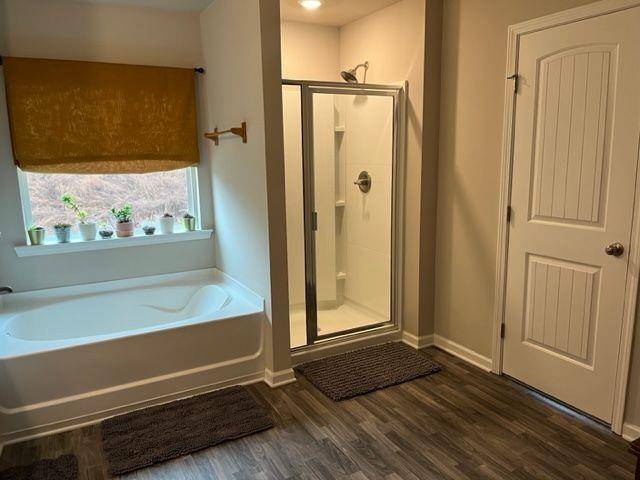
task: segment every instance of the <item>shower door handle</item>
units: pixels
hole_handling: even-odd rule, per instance
[[[311,230],[313,231],[317,231],[318,227],[318,222],[317,213],[318,212],[314,211],[311,216]]]

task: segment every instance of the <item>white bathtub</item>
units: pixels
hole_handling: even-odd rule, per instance
[[[226,383],[236,383],[262,375],[262,333],[264,318],[264,301],[255,294],[215,269],[5,295],[0,299],[0,442],[90,421],[147,403],[154,403]]]

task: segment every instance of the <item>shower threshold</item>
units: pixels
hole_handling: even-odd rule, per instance
[[[362,331],[368,327],[373,328],[383,325],[389,325],[389,320],[378,314],[368,309],[362,307],[352,302],[347,301],[336,308],[318,310],[318,336],[323,337],[327,335],[332,335],[340,332],[347,333],[355,331],[353,330]],[[307,345],[306,330],[306,313],[303,305],[298,307],[292,307],[290,312],[291,348],[297,348]]]

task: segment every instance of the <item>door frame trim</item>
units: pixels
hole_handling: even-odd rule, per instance
[[[509,224],[507,220],[507,210],[510,204],[512,176],[514,126],[516,94],[512,79],[506,79],[505,84],[501,164],[500,170],[499,221],[499,229],[497,247],[492,346],[492,372],[501,375],[503,367],[503,340],[501,333],[505,310]],[[631,357],[640,269],[640,206],[634,207],[632,235],[629,251],[629,263],[627,273],[621,337],[614,391],[614,400],[611,429],[619,435],[622,431]],[[640,6],[640,0],[605,0],[508,26],[506,78],[518,73],[517,68],[520,38],[524,35],[543,30],[625,10]],[[640,197],[640,181],[637,176],[634,202],[637,204]]]

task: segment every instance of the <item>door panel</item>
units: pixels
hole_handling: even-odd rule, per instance
[[[605,254],[605,247],[614,241],[629,246],[633,216],[640,124],[640,104],[637,93],[640,76],[639,34],[640,8],[635,8],[525,35],[521,38],[518,55],[519,90],[516,95],[511,199],[512,219],[510,226],[505,317],[504,372],[534,387],[607,422],[611,421],[615,376],[619,349],[628,258],[627,252],[618,257]]]
[[[592,358],[595,323],[594,313],[597,309],[597,297],[600,268],[591,266],[577,264],[552,258],[530,255],[528,259],[528,283],[526,303],[527,311],[524,320],[524,342],[530,345],[584,364],[590,364]]]
[[[616,49],[611,46],[593,46],[571,49],[540,61],[539,90],[537,101],[538,118],[535,155],[535,186],[532,205],[532,218],[598,224],[600,217],[600,199],[606,184],[606,158],[603,146],[610,141],[604,135],[610,132],[610,118],[606,115],[613,92],[608,87],[610,78],[615,82],[615,61]]]

